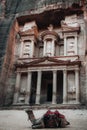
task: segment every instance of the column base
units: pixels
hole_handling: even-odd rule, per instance
[[[24,105],[29,105],[29,103],[24,103]]]
[[[35,104],[38,105],[41,103],[38,101],[36,101]]]
[[[76,101],[75,104],[79,104],[78,105],[82,103],[78,102],[80,101]]]
[[[40,103],[35,103],[35,105],[40,105]]]
[[[14,106],[18,104],[16,103],[11,104]]]
[[[64,105],[65,103],[65,105],[69,103],[67,102],[63,102]]]
[[[29,105],[29,103],[14,103],[11,105],[16,106],[20,106],[25,105]]]
[[[70,101],[66,102],[63,102],[63,104],[68,105],[72,105],[77,104],[75,105],[80,105],[81,103],[76,101],[72,102],[74,101]]]
[[[53,105],[54,103],[54,105],[58,103],[54,102],[52,102]]]

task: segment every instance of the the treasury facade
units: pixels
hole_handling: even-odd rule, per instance
[[[2,85],[1,86],[5,85],[5,89],[4,94],[4,100],[5,104],[18,105],[28,105],[55,104],[86,104],[87,100],[87,42],[87,16],[86,7],[84,6],[84,2],[80,1],[81,2],[73,3],[70,5],[66,5],[69,4],[65,2],[66,7],[65,8],[64,3],[60,2],[48,4],[43,7],[33,10],[27,11],[20,13],[16,13],[16,14],[9,32],[9,36],[6,48],[5,58],[3,62],[0,81]]]

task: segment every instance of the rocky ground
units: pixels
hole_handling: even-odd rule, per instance
[[[28,119],[27,115],[24,110],[1,110],[0,113],[0,130],[32,130],[31,126],[31,122]],[[68,130],[87,130],[87,110],[83,109],[77,110],[76,108],[75,110],[69,109],[65,110],[67,109],[62,110],[64,109],[61,109],[58,111],[65,115],[67,119],[70,123],[70,126],[69,126],[65,128],[56,128],[59,130],[65,130],[63,129]],[[41,117],[47,110],[45,109],[41,109],[43,110],[34,110],[34,113],[36,117],[37,118]],[[42,130],[46,130],[48,129],[44,129]],[[52,130],[54,130],[53,128]]]

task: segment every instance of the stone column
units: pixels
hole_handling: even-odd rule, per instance
[[[43,55],[44,56],[46,56],[46,41],[45,39],[44,44]]]
[[[63,104],[66,104],[67,102],[68,95],[67,94],[67,70],[64,70],[63,73]]]
[[[57,86],[57,71],[55,71],[57,70],[53,71],[53,91],[52,100],[52,104],[56,104],[56,98]]]
[[[77,49],[78,48],[77,43],[77,36],[75,36],[75,54],[77,55],[78,54]]]
[[[23,50],[23,41],[21,41],[20,53],[20,58],[22,58]]]
[[[75,70],[75,80],[76,92],[76,103],[79,104],[80,103],[79,99],[80,101],[80,93],[79,80],[79,69]]]
[[[54,56],[55,49],[54,46],[55,43],[54,42],[56,41],[52,40],[52,56]]]
[[[64,56],[68,55],[67,54],[67,46],[66,41],[67,43],[66,37],[64,37]]]
[[[31,82],[32,72],[28,72],[27,83],[26,93],[25,100],[25,104],[29,104],[30,98],[31,86]]]
[[[31,52],[30,56],[33,57],[34,55],[34,41],[32,39],[31,44]]]
[[[20,72],[17,72],[16,80],[15,91],[13,104],[16,104],[18,101],[19,92],[20,88],[20,84],[21,74]]]
[[[42,72],[40,71],[38,71],[37,80],[37,84],[36,97],[36,104],[40,104],[40,96],[41,84]]]

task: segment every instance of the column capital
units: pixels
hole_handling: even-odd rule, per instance
[[[16,71],[16,74],[21,74],[21,71],[17,70],[19,71]]]
[[[22,39],[20,39],[20,42],[23,43],[25,41]]]
[[[37,72],[42,72],[42,70],[38,70]]]
[[[43,42],[46,42],[46,40],[45,38]]]
[[[56,73],[57,71],[58,70],[53,70],[53,73]]]
[[[65,40],[68,36],[64,34],[63,36]]]
[[[81,69],[77,68],[74,70],[78,72],[78,71]]]
[[[78,34],[73,37],[78,38]]]
[[[32,73],[32,71],[28,71],[28,75],[30,73]]]
[[[64,69],[63,72],[66,73],[67,71],[67,69]]]

